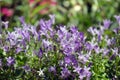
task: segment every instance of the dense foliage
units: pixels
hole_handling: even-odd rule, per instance
[[[115,15],[119,15],[120,11],[120,0],[0,0],[0,58],[0,80],[119,80],[120,78],[120,16],[113,16]],[[48,17],[49,14],[53,14]],[[40,19],[44,17],[46,19]]]
[[[9,25],[7,24],[10,22],[2,22],[4,27],[4,29],[0,35],[0,79],[3,80],[7,79],[11,80],[15,79],[24,80],[30,79],[34,80],[38,79],[43,80],[66,80],[64,79],[71,80],[107,80],[111,79],[116,80],[120,79],[120,56],[119,52],[120,48],[120,27],[117,27],[118,26],[120,25],[120,16],[115,16],[116,19],[118,24],[115,28],[111,29],[109,28],[115,23],[107,19],[103,21],[103,24],[100,24],[94,27],[90,27],[87,31],[87,33],[82,32],[77,29],[77,27],[73,26],[69,27],[69,28],[63,25],[52,25],[56,22],[55,21],[54,15],[50,15],[50,19],[47,20],[43,19],[40,20],[38,25],[37,26],[28,24],[25,22],[24,17],[20,17],[21,26],[19,27],[14,27],[14,31],[9,31],[8,29]]]

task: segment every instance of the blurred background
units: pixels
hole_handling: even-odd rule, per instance
[[[89,27],[96,24],[103,23],[101,22],[105,19],[109,19],[113,20],[115,18],[112,16],[116,15],[119,15],[120,11],[120,0],[0,0],[1,11],[0,12],[1,17],[2,21],[9,21],[9,27],[19,26],[20,24],[19,17],[24,16],[26,22],[34,25],[35,24],[40,20],[38,19],[44,18],[48,19],[50,17],[47,15],[52,14],[54,14],[56,17],[56,24],[61,24],[69,26],[73,26],[74,25],[78,27],[80,29],[78,30],[84,31]]]

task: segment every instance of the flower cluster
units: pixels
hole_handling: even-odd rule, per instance
[[[52,27],[55,22],[54,15],[50,15],[50,19],[48,20],[41,19],[37,27],[29,24],[26,24],[23,17],[20,18],[21,24],[22,22],[22,27],[17,27],[11,32],[7,30],[8,28],[8,22],[3,22],[5,29],[0,36],[0,48],[2,52],[2,57],[0,57],[0,69],[4,70],[6,66],[8,72],[11,70],[11,73],[15,74],[12,70],[17,69],[21,69],[25,71],[26,75],[29,74],[30,76],[34,75],[33,78],[38,78],[43,79],[41,78],[48,79],[71,79],[90,80],[93,75],[94,70],[92,71],[93,66],[94,68],[94,64],[93,60],[95,55],[98,55],[102,57],[102,59],[112,60],[113,56],[120,56],[118,53],[119,53],[118,45],[117,47],[113,45],[117,44],[117,40],[114,36],[110,36],[112,32],[114,35],[118,35],[119,33],[120,28],[116,28],[110,31],[110,27],[112,23],[110,20],[105,20],[104,19],[103,24],[98,27],[90,27],[88,30],[88,34],[86,35],[85,33],[81,32],[74,26],[68,28],[65,26],[60,26]],[[116,20],[117,18],[118,24],[120,21],[119,16],[115,16]],[[15,68],[10,68],[13,67]]]

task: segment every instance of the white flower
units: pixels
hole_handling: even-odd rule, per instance
[[[44,76],[43,70],[44,72],[44,70],[39,69],[39,71],[37,71],[39,75],[40,76]]]

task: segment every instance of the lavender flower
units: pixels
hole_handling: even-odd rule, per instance
[[[89,51],[92,50],[92,45],[88,42],[86,42],[85,45],[85,49]]]
[[[7,65],[10,66],[15,64],[15,59],[14,58],[10,56],[10,57],[7,58]]]
[[[28,65],[24,65],[26,66],[23,66],[23,68],[26,72],[31,71],[30,67]]]
[[[88,33],[89,32],[94,36],[95,35],[94,28],[95,27],[91,27],[88,29]]]
[[[120,16],[116,15],[114,16],[119,24],[120,24]]]
[[[110,27],[111,21],[106,19],[106,20],[103,21],[103,25],[105,29],[108,29]]]
[[[16,52],[16,53],[20,53],[19,52],[23,51],[23,49],[19,47],[17,47]]]
[[[66,64],[70,64],[72,62],[70,58],[71,57],[66,56],[64,59],[64,60]]]
[[[42,42],[43,47],[47,50],[46,51],[52,50],[53,46],[52,48],[52,42],[51,42],[47,40],[43,39]]]
[[[0,67],[2,67],[2,59],[0,59]]]
[[[84,64],[89,61],[86,55],[79,54],[78,59],[78,60]]]
[[[69,70],[65,67],[66,68],[63,68],[61,72],[61,76],[62,78],[66,78],[70,76],[70,74],[71,74]]]
[[[73,33],[79,32],[78,31],[77,27],[74,26],[70,28],[70,31]]]
[[[9,50],[9,46],[5,45],[4,47],[3,45],[3,50],[6,52],[10,51]]]
[[[25,21],[23,16],[22,15],[19,19],[22,24],[25,24]]]
[[[40,58],[42,57],[43,53],[43,51],[41,47],[38,52],[36,51],[33,52]]]
[[[56,68],[53,66],[52,65],[49,69],[49,72],[53,72],[55,75],[56,72]]]
[[[120,27],[118,28],[113,29],[113,32],[115,32],[115,34],[118,34],[119,30],[120,32]]]

